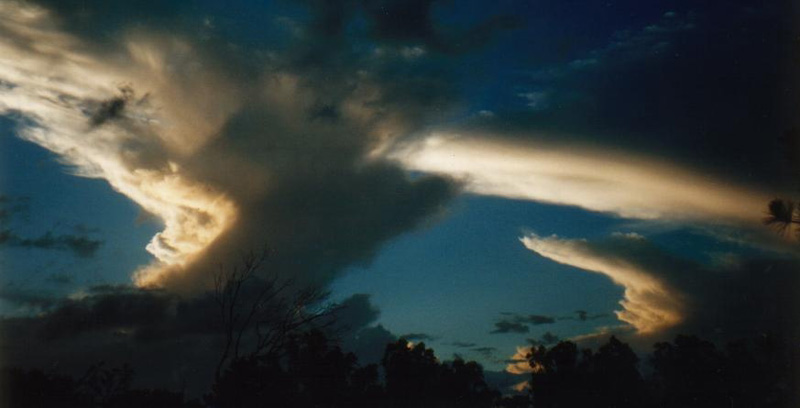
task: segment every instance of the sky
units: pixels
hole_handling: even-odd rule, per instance
[[[350,325],[340,340],[364,362],[377,362],[386,343],[400,337],[432,346],[442,360],[459,356],[480,362],[492,375],[524,373],[524,348],[568,339],[590,346],[614,333],[642,350],[682,332],[720,341],[768,333],[797,336],[798,241],[791,233],[782,235],[763,225],[768,202],[775,197],[796,198],[800,178],[797,165],[798,50],[797,7],[790,2],[634,1],[472,1],[394,0],[219,2],[0,0],[0,326],[0,362],[9,365],[80,367],[107,356],[136,362],[143,381],[205,387],[202,372],[213,364],[214,335],[195,325],[216,270],[234,267],[246,252],[270,248],[264,271],[330,291],[330,300],[345,306],[338,319]]]

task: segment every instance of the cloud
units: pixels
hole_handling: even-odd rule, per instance
[[[593,241],[558,238],[554,236],[545,238],[532,235],[520,238],[524,245],[532,251],[553,261],[588,271],[602,274],[624,288],[624,298],[619,302],[623,309],[615,312],[618,319],[634,328],[639,337],[651,339],[668,338],[678,333],[701,333],[716,340],[727,341],[740,338],[750,338],[766,333],[780,337],[796,335],[796,329],[790,322],[797,318],[796,302],[790,293],[800,279],[796,272],[800,267],[794,259],[744,258],[735,263],[723,263],[713,262],[707,265],[672,255],[639,234],[615,234],[605,240]],[[624,333],[626,327],[613,329]]]
[[[576,320],[584,322],[587,321],[599,319],[607,317],[608,315],[604,313],[591,314],[584,310],[575,310],[576,317],[560,317],[559,320]]]
[[[557,336],[550,332],[545,332],[541,337],[537,338],[531,338],[527,339],[528,343],[532,346],[546,346],[558,343],[561,339]]]
[[[533,370],[529,363],[527,355],[531,352],[529,347],[517,347],[515,354],[508,360],[505,371],[512,374],[518,374],[516,375],[531,373]]]
[[[497,350],[495,347],[476,347],[471,349],[471,351],[478,353],[485,359],[489,359],[493,358],[494,355]]]
[[[366,52],[358,54],[346,45],[345,20],[329,19],[333,10],[312,9],[312,23],[285,53],[220,46],[177,29],[172,31],[123,25],[98,37],[81,30],[77,22],[85,16],[68,6],[9,1],[0,5],[0,82],[10,85],[0,89],[0,113],[17,118],[19,136],[54,152],[79,176],[105,179],[111,188],[132,200],[164,226],[146,247],[156,259],[136,272],[134,279],[141,286],[162,286],[188,291],[203,289],[218,263],[231,264],[239,253],[268,246],[274,251],[268,267],[271,272],[296,275],[298,282],[326,283],[345,266],[370,260],[383,241],[409,230],[442,211],[444,203],[458,191],[458,185],[443,177],[410,177],[401,167],[370,153],[391,140],[412,132],[425,124],[433,112],[445,112],[451,101],[447,83],[435,75],[406,75],[385,68],[402,62],[381,60]],[[59,245],[91,253],[89,242],[63,241]],[[116,11],[94,2],[85,6],[102,17]],[[163,10],[166,17],[175,10]]]
[[[583,147],[577,144],[562,146],[547,143],[495,138],[491,135],[460,135],[445,133],[433,133],[427,140],[398,148],[390,155],[412,170],[455,176],[464,181],[468,191],[478,194],[580,207],[587,210],[609,213],[628,218],[655,220],[694,221],[756,225],[761,214],[768,195],[759,191],[733,185],[728,182],[652,157],[607,149]]]
[[[540,255],[559,263],[606,275],[615,283],[625,288],[624,299],[620,303],[623,307],[622,311],[615,312],[619,319],[632,325],[641,333],[650,333],[662,330],[678,324],[685,316],[683,295],[654,273],[641,265],[619,253],[625,250],[644,251],[650,248],[641,245],[643,239],[638,237],[618,236],[604,244],[597,245],[581,240],[567,240],[556,237],[543,238],[533,235],[529,235],[520,239],[526,247]]]
[[[68,251],[79,257],[86,258],[94,256],[98,249],[104,244],[103,240],[96,239],[88,235],[97,231],[81,226],[73,227],[74,233],[59,234],[49,230],[37,237],[25,237],[18,234],[11,226],[15,218],[26,218],[29,200],[27,197],[16,197],[0,196],[0,247],[4,246],[29,249],[55,250]]]
[[[3,243],[10,246],[14,246],[22,248],[30,248],[56,250],[66,250],[71,252],[80,257],[89,257],[93,256],[103,243],[103,241],[93,239],[86,236],[65,234],[63,235],[56,235],[50,232],[48,232],[36,238],[22,238],[6,235]]]
[[[452,345],[459,348],[468,348],[475,347],[476,345],[476,343],[466,342],[459,341],[455,341],[450,343]]]
[[[500,314],[508,317],[500,319],[496,322],[494,324],[496,328],[490,334],[513,333],[527,333],[531,330],[529,326],[535,326],[555,323],[557,319],[555,317],[531,314],[526,315],[507,312],[504,312]]]
[[[70,299],[48,298],[37,314],[17,317],[3,316],[0,320],[0,343],[4,349],[3,362],[4,366],[37,367],[50,366],[57,361],[60,372],[80,377],[90,364],[102,361],[115,365],[131,363],[137,372],[137,380],[150,387],[156,386],[185,390],[194,396],[208,389],[211,379],[208,373],[213,372],[221,345],[217,340],[215,322],[219,307],[210,299],[185,299],[160,291],[146,290],[130,287],[96,287]]]
[[[470,26],[464,27],[453,27],[453,24],[438,26],[435,22],[433,16],[433,7],[436,0],[380,0],[363,2],[364,9],[372,21],[370,30],[374,38],[390,43],[407,44],[421,44],[431,49],[445,53],[458,53],[473,50],[480,47],[489,41],[497,31],[518,28],[521,24],[519,20],[513,16],[503,15],[491,16]]]
[[[376,321],[380,315],[380,310],[376,306],[372,304],[370,299],[371,295],[367,294],[354,294],[339,303],[339,307],[335,314],[335,324],[347,330],[357,330],[366,326]]]
[[[527,315],[523,316],[518,316],[516,321],[524,322],[535,326],[536,325],[550,324],[555,323],[556,319],[552,317],[548,316],[538,315]]]
[[[528,333],[530,330],[529,326],[519,322],[508,320],[501,320],[494,323],[495,329],[490,332],[492,334],[519,333]]]

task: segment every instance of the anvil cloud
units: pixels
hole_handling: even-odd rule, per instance
[[[439,132],[421,141],[398,148],[390,155],[414,170],[449,175],[463,179],[469,191],[479,194],[573,206],[589,210],[615,214],[621,217],[650,220],[698,220],[732,224],[755,223],[762,213],[767,194],[692,170],[664,160],[629,152],[570,144],[561,144],[499,138],[493,135],[476,135]]]
[[[0,113],[17,118],[19,136],[54,152],[80,176],[105,179],[114,190],[130,198],[164,225],[146,247],[156,260],[135,273],[135,282],[142,286],[207,286],[211,280],[202,277],[221,264],[233,264],[239,254],[268,246],[273,249],[276,272],[287,266],[310,280],[327,280],[343,265],[368,260],[381,241],[405,230],[438,209],[454,190],[454,184],[436,176],[412,180],[398,167],[385,161],[366,158],[376,145],[406,132],[420,114],[412,109],[390,109],[393,102],[406,106],[402,89],[388,89],[380,76],[355,65],[340,64],[327,73],[308,68],[297,54],[261,56],[257,64],[236,51],[224,59],[195,36],[131,28],[97,43],[68,31],[63,16],[29,3],[3,2],[0,9]],[[307,52],[316,52],[312,45],[325,46],[311,29],[296,39]],[[326,80],[335,70],[339,78],[331,83]],[[326,39],[331,39],[331,27],[325,28]]]

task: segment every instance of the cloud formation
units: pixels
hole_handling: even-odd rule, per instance
[[[757,224],[768,195],[758,191],[738,186],[665,161],[631,153],[572,145],[561,145],[497,138],[490,135],[460,135],[443,132],[433,134],[421,142],[397,148],[390,155],[412,170],[455,176],[464,181],[467,189],[473,193],[578,207],[589,210],[614,214],[626,218],[658,220],[704,221],[713,223]]]
[[[529,326],[519,322],[507,320],[501,320],[494,323],[495,329],[490,332],[492,334],[519,333],[528,333],[530,330]]]
[[[670,254],[639,234],[616,234],[604,240],[592,241],[530,235],[520,239],[529,250],[554,261],[588,271],[602,274],[624,288],[624,298],[619,302],[623,309],[615,312],[617,318],[634,328],[638,336],[652,339],[667,338],[678,333],[703,333],[708,337],[723,341],[752,337],[766,333],[779,337],[795,335],[797,329],[791,322],[797,318],[797,303],[791,294],[796,288],[799,277],[796,272],[800,266],[793,259],[742,259],[735,263],[717,263],[704,264]],[[614,329],[625,331],[624,327]]]
[[[620,303],[624,309],[615,313],[619,319],[632,325],[641,333],[652,333],[677,325],[684,317],[683,295],[658,276],[615,251],[625,245],[644,238],[637,236],[616,236],[608,245],[595,245],[583,240],[567,240],[554,237],[543,238],[533,235],[529,235],[520,239],[526,247],[540,255],[559,263],[606,275],[615,283],[625,288],[624,298]]]
[[[218,263],[230,264],[240,252],[271,246],[270,270],[295,274],[303,281],[325,282],[344,266],[369,260],[382,241],[405,231],[442,209],[442,204],[458,190],[454,183],[440,177],[410,178],[400,167],[369,154],[382,144],[416,129],[436,107],[441,113],[449,102],[446,89],[434,76],[402,76],[385,70],[383,65],[396,64],[395,58],[364,53],[346,59],[322,57],[321,51],[347,53],[343,20],[331,19],[336,7],[310,10],[312,22],[293,40],[298,43],[285,53],[246,52],[239,48],[211,47],[210,43],[174,32],[122,28],[97,40],[79,29],[82,14],[56,7],[61,13],[26,2],[9,1],[0,5],[0,106],[0,113],[17,119],[19,136],[54,152],[80,176],[104,179],[118,192],[130,198],[164,225],[146,247],[156,260],[135,273],[135,281],[142,286],[167,286],[191,291],[209,284],[208,276]],[[114,12],[91,3],[101,15]]]
[[[75,226],[74,232],[60,234],[53,231],[48,231],[36,237],[29,237],[23,236],[12,227],[13,218],[26,217],[27,207],[29,199],[25,197],[10,197],[0,195],[0,247],[4,246],[11,247],[31,249],[59,250],[72,252],[76,256],[86,258],[94,256],[97,250],[103,245],[104,241],[88,235],[93,231],[83,226]]]

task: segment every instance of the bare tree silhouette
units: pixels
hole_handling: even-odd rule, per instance
[[[328,293],[316,287],[297,288],[291,279],[280,279],[279,275],[261,273],[269,252],[265,250],[258,254],[251,252],[243,257],[241,264],[227,270],[221,267],[214,278],[214,288],[213,295],[218,307],[221,326],[224,337],[224,346],[215,370],[215,380],[219,381],[225,367],[233,361],[240,359],[274,354],[284,347],[289,336],[308,328],[314,323],[331,314],[337,309],[336,305],[325,303]]]

